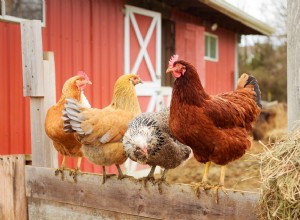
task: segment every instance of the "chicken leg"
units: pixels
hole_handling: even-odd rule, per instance
[[[64,172],[63,172],[65,169],[65,161],[66,157],[67,156],[63,155],[63,158],[60,168],[56,169],[55,172],[55,176],[59,175],[60,172],[61,175],[61,180],[64,180]]]
[[[221,166],[220,176],[219,183],[218,185],[214,186],[214,193],[215,201],[217,204],[219,199],[218,196],[218,190],[220,189],[227,195],[228,195],[225,191],[224,182],[225,178],[225,174],[226,166],[224,165],[225,166]]]
[[[104,166],[102,166],[102,171],[103,179],[102,184],[104,184],[106,182],[107,178],[108,178],[115,175],[116,174],[107,174],[106,171],[106,167]]]
[[[116,164],[115,164],[118,170],[118,179],[120,180],[126,178],[131,178],[133,177],[123,174],[123,173],[120,167],[120,165]]]
[[[72,176],[73,176],[74,183],[75,182],[77,182],[77,176],[80,171],[80,167],[82,159],[82,157],[78,157],[76,168],[73,170],[75,171],[71,170],[70,169],[69,175]]]
[[[168,184],[166,182],[166,177],[168,170],[169,169],[164,169],[164,170],[160,179],[158,179],[155,183],[159,184],[158,185],[158,189],[160,194],[162,194],[162,184],[164,183]]]
[[[208,182],[208,176],[209,170],[211,163],[211,161],[210,161],[206,163],[205,164],[204,172],[201,183],[197,184],[195,187],[195,192],[198,198],[200,197],[200,188],[203,188],[205,190],[211,189],[212,187]]]
[[[143,181],[144,185],[145,187],[148,181],[149,181],[153,183],[155,181],[154,174],[156,166],[152,166],[150,171],[148,175],[145,177],[139,179],[139,181]]]

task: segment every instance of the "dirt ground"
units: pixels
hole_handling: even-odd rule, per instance
[[[232,189],[248,191],[258,192],[260,187],[260,169],[258,160],[253,157],[252,154],[257,154],[263,151],[263,146],[257,142],[253,140],[252,146],[248,152],[244,156],[238,160],[232,162],[228,165],[226,170],[225,185],[226,189]],[[200,164],[193,157],[181,166],[169,171],[167,178],[167,183],[197,183],[201,181],[204,168],[204,164]],[[217,184],[219,179],[220,169],[220,165],[212,164],[210,168],[209,176],[208,176],[210,184]]]

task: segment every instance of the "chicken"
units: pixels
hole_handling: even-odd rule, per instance
[[[221,171],[219,184],[214,187],[217,200],[219,187],[224,191],[225,168],[228,163],[237,159],[244,155],[246,150],[250,148],[251,144],[248,133],[251,128],[252,124],[257,118],[261,110],[261,95],[257,81],[253,76],[243,74],[238,81],[237,89],[234,91],[220,94],[215,96],[209,95],[203,89],[198,73],[193,65],[183,60],[178,60],[178,55],[174,55],[170,60],[167,72],[171,72],[175,80],[173,88],[170,109],[170,129],[176,139],[192,148],[195,159],[201,163],[205,163],[205,168],[201,184],[196,187],[198,194],[200,186],[208,186],[208,180],[207,176],[211,162],[221,165]],[[183,124],[187,129],[182,129]]]
[[[154,180],[154,175],[155,167],[158,166],[165,168],[162,177],[157,181],[159,185],[165,181],[168,169],[172,169],[178,166],[189,157],[191,150],[188,146],[182,144],[174,139],[169,130],[169,115],[170,109],[166,108],[159,112],[152,112],[144,113],[138,116],[132,121],[130,123],[128,129],[124,135],[123,140],[124,148],[126,153],[130,159],[139,163],[152,166],[151,170],[148,176],[144,178],[145,181]],[[159,187],[160,193],[162,189]]]
[[[78,102],[87,107],[91,107],[87,100],[83,92],[87,84],[92,84],[88,76],[84,72],[80,71],[74,76],[67,80],[64,84],[61,97],[56,104],[49,108],[46,115],[44,127],[45,127],[45,131],[48,136],[53,142],[54,147],[59,153],[63,155],[63,159],[60,168],[55,171],[55,175],[61,174],[62,180],[64,177],[65,162],[66,156],[73,157],[78,157],[77,165],[74,171],[69,172],[71,176],[72,174],[74,179],[76,182],[76,176],[80,169],[81,160],[83,155],[81,149],[81,145],[75,138],[74,134],[69,134],[64,131],[62,116],[62,110],[64,109],[64,105],[67,98],[72,98],[77,100]]]
[[[63,110],[64,118],[64,127],[69,132],[76,132],[76,137],[79,142],[83,144],[82,150],[85,157],[94,164],[102,166],[103,172],[103,183],[105,183],[107,177],[105,167],[115,164],[118,170],[119,176],[120,179],[124,177],[120,165],[126,161],[127,157],[124,151],[121,140],[128,127],[129,122],[136,116],[141,113],[141,110],[135,90],[135,85],[143,82],[136,74],[129,74],[127,75],[122,75],[115,83],[112,101],[110,105],[102,109],[90,108],[92,109],[85,108],[76,100],[72,99],[68,99]]]

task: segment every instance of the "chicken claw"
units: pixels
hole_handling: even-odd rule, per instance
[[[63,172],[65,169],[65,161],[66,157],[64,155],[62,161],[60,168],[56,169],[55,172],[55,176],[56,176],[60,175],[58,174],[61,173],[61,180],[64,180],[64,172]]]
[[[194,190],[197,197],[200,198],[200,193],[201,195],[200,188],[203,188],[203,190],[209,190],[214,187],[209,183],[205,181],[203,183],[203,181],[195,185]]]
[[[57,175],[61,174],[61,180],[64,180],[64,171],[63,173],[64,169],[65,168],[59,168],[55,170],[55,176],[59,176]]]
[[[82,157],[79,157],[78,159],[76,168],[73,170],[75,171],[71,170],[70,169],[69,176],[73,176],[73,179],[76,184],[77,180],[77,176],[80,171],[80,167],[82,159]]]
[[[144,184],[144,187],[146,187],[147,183],[150,182],[153,184],[155,183],[155,182],[154,174],[156,166],[152,166],[150,171],[148,175],[145,177],[139,179],[140,182],[141,180]]]
[[[162,185],[163,183],[167,185],[169,185],[166,181],[166,175],[168,171],[168,169],[164,169],[163,173],[160,179],[156,180],[155,183],[156,184],[158,185],[158,190],[161,195],[162,193]]]
[[[115,176],[115,174],[106,174],[106,171],[105,166],[102,166],[103,174],[103,179],[102,184],[106,184],[105,183],[107,179],[108,178],[112,176]]]
[[[123,174],[122,169],[121,171],[120,165],[116,164],[117,170],[118,168],[118,174],[119,172],[118,177],[118,179],[121,180],[125,178],[134,178],[131,176]]]
[[[73,176],[73,179],[76,184],[77,180],[77,175],[79,174],[80,170],[79,168],[75,168],[74,170],[70,170],[69,172],[69,176]]]
[[[216,185],[212,188],[214,188],[214,196],[216,204],[218,204],[219,198],[218,194],[218,190],[221,189],[223,192],[224,193],[228,196],[227,192],[224,190],[226,190],[224,186],[225,185],[218,185],[220,184]]]

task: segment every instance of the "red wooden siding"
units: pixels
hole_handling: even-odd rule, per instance
[[[46,28],[43,29],[43,41],[44,51],[54,51],[56,68],[56,88],[57,100],[60,96],[63,83],[78,70],[84,70],[89,76],[94,85],[86,88],[86,95],[93,107],[101,108],[109,104],[111,100],[113,87],[115,81],[119,76],[123,74],[123,58],[124,24],[122,11],[124,3],[120,0],[113,1],[107,0],[100,1],[94,0],[48,0],[46,10]],[[0,149],[0,154],[24,153],[31,154],[30,143],[29,98],[23,98],[22,87],[21,42],[19,24],[5,23],[0,21],[0,59],[1,75],[4,83],[0,88],[0,94],[3,99],[4,104],[0,109],[1,121],[0,132],[2,143]],[[92,165],[84,160],[82,164],[83,171],[100,171],[101,169]],[[76,160],[67,159],[67,165],[75,166]]]
[[[229,91],[233,89],[235,54],[235,33],[221,28],[219,28],[215,31],[210,33],[218,36],[218,43],[219,47],[218,49],[219,57],[217,62],[204,60],[204,54],[205,44],[204,35],[205,31],[210,32],[208,28],[200,27],[201,19],[174,10],[172,14],[172,19],[176,21],[176,53],[179,54],[182,59],[185,59],[194,64],[197,69],[201,79],[201,81],[206,90],[210,94],[215,94],[226,91]]]
[[[93,84],[85,89],[85,93],[92,106],[98,108],[104,107],[110,103],[115,80],[123,73],[123,58],[124,24],[122,11],[123,5],[123,1],[72,0],[47,0],[46,27],[43,32],[43,42],[44,50],[54,51],[56,68],[56,88],[57,100],[60,96],[63,83],[78,70],[84,70],[89,76]],[[83,170],[90,171],[101,172],[101,167],[92,165],[84,159],[81,166]],[[68,158],[67,165],[74,167],[77,160]],[[107,171],[109,172],[116,171],[114,167]]]
[[[1,78],[0,95],[1,99],[0,116],[0,137],[1,143],[0,150],[0,154],[12,154],[23,153],[30,154],[31,152],[29,113],[29,99],[23,97],[22,69],[21,62],[21,47],[20,28],[18,24],[15,24],[0,22],[0,74]]]
[[[204,28],[200,26],[193,24],[180,22],[176,22],[176,54],[180,55],[179,56],[179,59],[183,59],[188,61],[194,65],[198,71],[198,73],[201,79],[203,86],[205,86],[205,77],[204,54],[204,49],[203,45],[204,39]]]
[[[235,33],[225,30],[221,28],[218,28],[217,31],[210,33],[218,36],[218,53],[219,53],[217,62],[205,60],[206,79],[206,83],[205,90],[210,94],[216,94],[222,92],[229,91],[233,90],[235,61]]]

